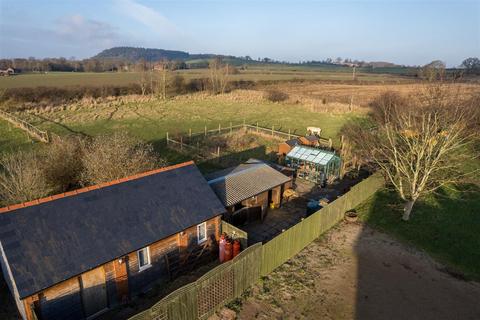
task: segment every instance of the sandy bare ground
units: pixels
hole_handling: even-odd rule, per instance
[[[237,311],[237,318],[242,319],[480,319],[480,284],[458,279],[443,271],[443,267],[423,253],[402,244],[387,235],[360,224],[342,224],[312,244],[299,254],[252,288],[241,303],[233,303],[228,306]]]

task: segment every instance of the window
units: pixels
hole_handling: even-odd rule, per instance
[[[142,249],[137,251],[138,261],[139,267],[139,271],[142,271],[150,267],[151,267],[150,256],[149,247],[146,247]]]
[[[206,241],[207,239],[207,235],[206,222],[203,223],[198,225],[197,226],[197,236],[198,242],[199,244]]]

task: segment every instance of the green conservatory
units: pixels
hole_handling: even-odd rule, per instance
[[[301,178],[324,185],[329,178],[332,177],[338,178],[340,174],[341,160],[339,156],[334,152],[301,145],[296,145],[286,156],[286,162],[288,166],[296,170],[297,174],[297,177]]]

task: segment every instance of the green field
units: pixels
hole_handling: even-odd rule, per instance
[[[64,87],[73,86],[101,86],[105,85],[114,86],[121,86],[139,82],[141,74],[137,72],[107,72],[103,73],[71,72],[50,72],[48,73],[41,73],[21,74],[11,77],[0,77],[0,89],[46,86]],[[351,81],[352,77],[351,68],[340,68],[334,70],[323,67],[284,66],[269,65],[265,66],[254,66],[250,67],[246,70],[241,70],[239,74],[231,75],[230,80],[269,81],[306,80],[341,81]],[[380,74],[363,72],[359,72],[356,76],[357,80],[361,81],[378,82],[403,82],[412,81],[409,78],[387,74]],[[208,69],[187,69],[174,72],[183,76],[187,79],[200,78],[208,78]]]
[[[221,98],[208,96],[176,99],[164,101],[155,101],[139,103],[130,103],[120,106],[102,105],[95,108],[86,108],[73,111],[65,110],[43,115],[41,117],[55,121],[46,121],[35,116],[30,116],[30,121],[42,128],[60,134],[71,132],[82,132],[89,135],[93,135],[116,130],[126,130],[147,141],[153,141],[164,138],[167,131],[171,134],[186,132],[191,128],[194,132],[203,131],[205,126],[211,129],[218,128],[219,124],[224,127],[231,123],[239,124],[245,121],[252,124],[258,122],[260,126],[270,127],[274,125],[275,129],[300,133],[304,133],[307,126],[320,126],[327,137],[335,137],[347,119],[354,117],[350,115],[333,115],[310,112],[298,105],[278,104],[266,102],[256,103],[226,101]],[[116,113],[111,116],[112,112]]]
[[[92,107],[82,107],[75,110],[61,110],[50,112],[43,112],[37,115],[23,113],[17,114],[43,130],[62,135],[78,133],[94,136],[119,130],[124,130],[146,141],[154,143],[162,143],[167,131],[172,136],[181,132],[187,133],[190,128],[195,132],[203,132],[205,125],[210,129],[218,128],[219,124],[224,127],[233,124],[247,123],[254,124],[258,122],[260,126],[271,128],[272,124],[278,130],[295,132],[302,135],[308,126],[317,126],[322,128],[324,137],[336,137],[344,123],[355,116],[351,114],[344,115],[310,112],[300,105],[280,104],[265,102],[253,102],[231,101],[224,97],[194,95],[190,97],[181,97],[165,101],[135,102],[120,104],[103,104]]]

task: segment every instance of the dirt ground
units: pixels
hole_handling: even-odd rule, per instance
[[[387,235],[360,224],[349,224],[343,223],[315,242],[252,288],[243,298],[229,304],[229,308],[237,312],[237,319],[480,319],[480,283],[464,281],[446,273],[444,267],[430,258],[425,254],[402,244]],[[232,318],[231,310],[225,309],[218,314],[224,314],[219,318]]]

